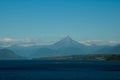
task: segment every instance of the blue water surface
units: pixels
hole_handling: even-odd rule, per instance
[[[95,60],[92,61],[88,60],[4,60],[0,61],[0,80],[120,80],[120,62],[114,61],[101,61]]]

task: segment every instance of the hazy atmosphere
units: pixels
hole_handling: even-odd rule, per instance
[[[120,80],[120,0],[0,0],[0,80]]]
[[[84,43],[88,42],[91,43],[111,43],[113,44],[120,43],[120,39],[119,35],[120,31],[120,0],[0,0],[0,42],[12,42],[12,44],[17,42],[22,43],[30,42],[33,43],[46,44],[50,44],[55,42],[59,40],[68,35],[70,36],[77,41]]]

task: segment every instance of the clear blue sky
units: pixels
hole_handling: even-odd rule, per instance
[[[48,39],[55,39],[55,37],[67,35],[69,35],[75,39],[88,40],[115,40],[120,41],[120,0],[0,0],[0,38],[8,37],[11,38],[38,38],[47,37],[48,41],[50,40]]]

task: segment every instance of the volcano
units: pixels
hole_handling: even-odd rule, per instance
[[[66,48],[70,47],[79,48],[83,48],[84,46],[85,45],[81,44],[78,42],[74,40],[69,36],[67,36],[61,40],[57,42],[50,46],[54,49]]]

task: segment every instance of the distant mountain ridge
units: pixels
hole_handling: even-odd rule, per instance
[[[120,54],[120,45],[116,45],[116,46],[109,47],[111,46],[103,48],[97,51],[96,52],[96,53],[103,54]]]
[[[59,41],[53,44],[48,46],[49,47],[41,48],[39,49],[38,52],[35,53],[31,56],[36,57],[47,57],[50,56],[48,57],[57,56],[69,55],[78,54],[84,54],[83,48],[86,47],[82,44],[78,43],[78,42],[73,40],[68,36]]]
[[[77,55],[96,54],[120,54],[120,45],[115,46],[101,45],[92,45],[88,46],[78,42],[72,39],[72,38],[68,36],[55,43],[50,45],[43,45],[31,46],[27,47],[19,46],[14,46],[7,48],[10,50],[14,51],[14,52],[18,57],[18,55],[21,56],[29,58],[45,57],[49,57],[62,56]]]
[[[23,58],[16,54],[11,50],[7,49],[0,49],[0,60],[8,60],[19,59],[23,59]]]
[[[59,41],[51,45],[48,46],[50,47],[45,47],[44,49],[44,53],[41,47],[38,51],[38,52],[35,53],[31,56],[38,57],[48,57],[61,56],[76,55],[92,54],[120,54],[120,45],[114,46],[105,46],[107,45],[101,46],[95,46],[97,45],[90,46],[86,46],[74,40],[68,36]]]

